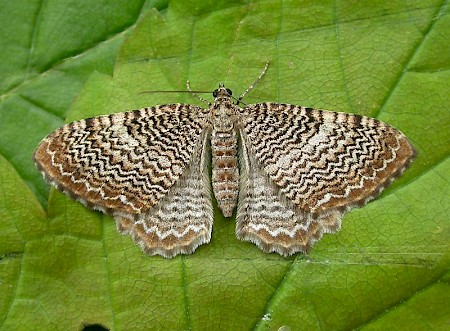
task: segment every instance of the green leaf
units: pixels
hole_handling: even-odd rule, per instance
[[[449,255],[450,137],[450,19],[447,1],[372,2],[256,1],[179,1],[147,3],[140,1],[77,1],[22,3],[3,0],[0,15],[2,50],[0,57],[0,237],[0,326],[2,330],[48,329],[77,330],[96,323],[113,330],[170,329],[276,330],[283,326],[292,330],[325,329],[447,329],[450,321]],[[378,118],[405,132],[418,151],[418,157],[410,169],[375,201],[346,215],[340,233],[326,236],[306,256],[299,254],[289,258],[263,253],[253,244],[238,241],[234,235],[235,221],[216,214],[212,241],[192,254],[168,260],[144,255],[128,236],[119,236],[112,218],[89,210],[57,191],[49,189],[31,162],[32,151],[44,136],[66,121],[160,104],[177,102],[200,103],[188,93],[140,93],[158,90],[184,90],[187,79],[195,90],[213,90],[221,80],[239,96],[256,79],[267,61],[271,61],[268,72],[243,102],[276,101],[338,111],[352,112]]]

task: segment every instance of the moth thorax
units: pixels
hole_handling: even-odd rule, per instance
[[[237,204],[238,191],[239,187],[239,178],[237,154],[237,133],[229,116],[217,116],[213,122],[213,128],[211,140],[212,154],[212,181],[213,191],[220,209],[225,217],[230,217]]]

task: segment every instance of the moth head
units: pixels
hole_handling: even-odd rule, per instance
[[[219,88],[214,90],[213,93],[213,97],[216,98],[222,96],[230,97],[232,96],[232,92],[230,89],[226,88],[225,87],[223,83],[220,83],[219,86]]]

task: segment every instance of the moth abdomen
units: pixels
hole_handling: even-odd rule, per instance
[[[237,154],[237,135],[230,118],[225,117],[220,117],[219,132],[214,124],[211,141],[212,157],[212,181],[213,191],[220,209],[225,217],[230,217],[237,204],[239,185],[239,176]],[[228,125],[223,124],[229,121]],[[228,130],[224,130],[225,126]]]

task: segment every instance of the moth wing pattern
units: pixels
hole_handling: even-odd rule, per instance
[[[327,111],[280,103],[259,103],[239,108],[238,103],[264,75],[268,66],[267,62],[264,70],[254,83],[233,104],[230,90],[221,83],[213,93],[215,103],[210,103],[208,109],[186,104],[171,104],[97,117],[66,124],[43,139],[34,154],[35,163],[46,179],[57,188],[88,207],[113,215],[119,232],[131,235],[147,254],[168,257],[191,253],[200,245],[211,241],[213,214],[211,185],[223,215],[230,217],[237,203],[236,234],[239,239],[250,241],[266,252],[276,252],[285,256],[307,251],[325,234],[339,231],[344,213],[373,199],[408,167],[414,158],[415,150],[403,133],[376,119],[352,114]],[[208,166],[212,158],[212,180]]]
[[[237,215],[236,234],[239,239],[252,242],[265,252],[276,252],[285,256],[291,255],[297,252],[305,252],[311,247],[313,243],[321,238],[323,232],[336,232],[340,227],[340,217],[335,213],[330,213],[315,219],[311,214],[300,211],[287,199],[280,194],[279,189],[267,175],[261,165],[254,157],[253,153],[248,150],[249,146],[246,134],[241,131],[242,142],[240,151],[241,177],[239,200]]]
[[[197,247],[210,241],[214,216],[210,189],[211,183],[208,168],[210,156],[210,149],[208,144],[209,136],[209,131],[205,130],[192,156],[191,161],[185,171],[168,193],[155,207],[142,214],[134,216],[117,214],[115,218],[119,232],[131,235],[134,239],[148,255],[159,255],[170,258],[180,254],[189,254],[194,252]]]
[[[381,191],[407,168],[415,156],[415,151],[403,133],[380,121],[368,117],[344,113],[326,111],[285,104],[269,103],[262,103],[248,106],[241,109],[241,189],[238,208],[236,233],[239,238],[253,242],[266,252],[277,252],[282,255],[290,255],[299,251],[305,252],[325,233],[334,233],[340,229],[342,215],[352,208],[362,206],[379,195]]]
[[[131,234],[148,253],[159,252],[163,255],[173,256],[176,242],[181,242],[179,252],[190,252],[200,244],[209,241],[211,229],[212,214],[209,201],[205,201],[205,195],[210,200],[208,183],[204,175],[204,163],[197,158],[205,156],[205,140],[208,135],[208,119],[204,109],[193,105],[171,104],[91,118],[66,124],[43,139],[34,154],[35,163],[46,179],[55,187],[92,209],[99,210],[114,216],[121,232]],[[168,232],[167,228],[159,228],[160,223],[151,223],[161,209],[155,208],[166,198],[169,202],[166,207],[170,207],[170,197],[174,197],[172,191],[186,191],[186,187],[194,189],[193,196],[184,195],[185,201],[196,200],[205,211],[201,213],[191,213],[195,226],[189,229],[182,229],[186,224],[185,214],[172,212],[172,221],[177,222],[177,227]]]

